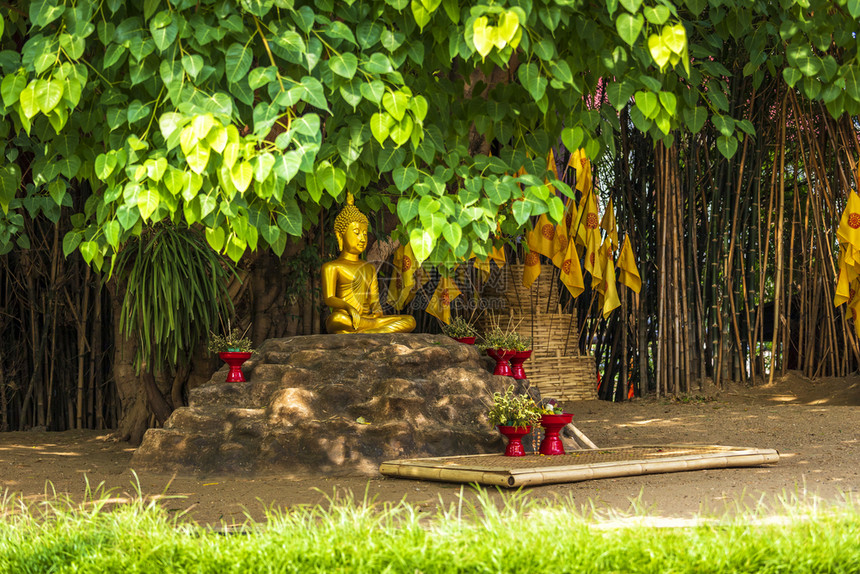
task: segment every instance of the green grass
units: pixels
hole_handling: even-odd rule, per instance
[[[823,507],[810,503],[786,503],[777,515],[746,512],[719,519],[702,519],[693,527],[636,526],[628,520],[620,528],[575,511],[573,502],[531,501],[520,495],[505,495],[499,505],[482,493],[475,505],[462,502],[430,516],[407,504],[383,505],[349,498],[331,501],[329,506],[269,512],[265,523],[246,522],[240,531],[196,526],[183,517],[172,517],[154,502],[139,498],[123,504],[112,503],[107,493],[98,492],[81,505],[56,496],[40,504],[27,504],[8,496],[0,503],[0,572],[16,573],[75,572],[110,573],[229,572],[516,572],[529,573],[596,572],[693,572],[818,573],[860,571],[860,509],[850,503]]]

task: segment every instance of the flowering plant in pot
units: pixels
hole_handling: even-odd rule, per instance
[[[559,402],[555,399],[544,399],[539,407],[540,415],[540,422],[545,431],[544,436],[539,449],[540,454],[549,455],[561,455],[565,454],[562,441],[559,436],[561,429],[572,421],[573,413],[565,413]]]
[[[243,332],[238,328],[230,329],[228,323],[228,331],[226,335],[211,333],[207,348],[209,352],[216,353],[229,365],[230,369],[227,376],[226,382],[246,382],[240,366],[253,355],[255,351],[252,347],[252,341],[246,337],[248,329]]]
[[[531,425],[539,423],[541,416],[540,407],[527,395],[519,395],[514,392],[514,387],[510,385],[503,395],[497,391],[493,396],[493,404],[488,413],[489,422],[498,428],[501,434],[507,437],[509,441],[505,452],[505,456],[524,456],[525,452],[521,441],[522,437],[531,432]]]
[[[441,326],[444,334],[460,342],[467,344],[474,344],[478,333],[470,323],[458,315],[450,324]]]

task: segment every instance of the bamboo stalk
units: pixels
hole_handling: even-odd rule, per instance
[[[740,234],[738,226],[739,209],[744,170],[747,154],[749,138],[745,136],[737,177],[738,181],[733,204],[731,228],[730,234],[731,238],[724,272],[726,277],[731,319],[736,345],[739,352],[742,348],[740,329],[738,323],[734,292],[734,275],[733,260],[736,247],[736,239]],[[747,385],[747,375],[745,367],[741,364],[741,382]]]
[[[772,383],[777,360],[780,355],[778,348],[779,336],[778,336],[781,323],[780,306],[780,301],[782,294],[784,251],[783,237],[784,223],[785,187],[784,177],[785,169],[785,121],[780,121],[780,166],[777,223],[775,240],[776,244],[775,262],[776,270],[776,275],[774,293],[774,327],[771,348],[772,356],[768,382]],[[783,100],[783,106],[782,116],[785,118],[788,100],[787,95]]]
[[[660,292],[662,306],[660,310],[658,344],[662,349],[663,364],[658,373],[658,381],[662,380],[659,385],[664,395],[668,396],[672,387],[672,350],[670,346],[672,335],[671,309],[670,308],[671,270],[668,263],[670,256],[668,245],[669,241],[668,234],[671,223],[667,220],[669,216],[668,207],[668,183],[666,150],[664,146],[658,145],[659,154],[655,158],[658,162],[659,176],[658,174],[659,196],[658,210],[659,246],[660,254],[659,258],[662,281]]]
[[[89,283],[91,272],[90,267],[86,265],[82,288],[83,294],[79,319],[77,323],[78,331],[77,391],[76,395],[75,428],[80,429],[85,427],[84,413],[85,367],[86,356],[84,350],[87,346],[86,335],[86,324],[89,311],[90,288]]]

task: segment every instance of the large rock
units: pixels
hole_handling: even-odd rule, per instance
[[[177,409],[161,429],[149,429],[131,462],[135,468],[208,474],[243,473],[267,473],[376,474],[379,462],[399,458],[499,452],[504,444],[499,434],[489,426],[486,415],[494,391],[503,391],[513,380],[487,373],[475,348],[442,336],[418,334],[364,335],[343,334],[306,336],[267,340],[243,368],[247,383],[226,383],[226,365],[205,385],[191,390],[189,406]]]

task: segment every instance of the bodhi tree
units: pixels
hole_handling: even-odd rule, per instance
[[[718,149],[728,158],[736,153],[739,141],[754,135],[750,122],[731,116],[724,86],[729,70],[720,62],[729,57],[744,59],[743,73],[759,84],[765,76],[777,76],[809,97],[822,101],[833,116],[860,110],[857,37],[860,2],[689,0],[506,0],[239,0],[92,1],[24,0],[5,3],[0,22],[0,138],[0,253],[29,248],[25,217],[70,222],[62,241],[65,256],[78,252],[87,264],[109,274],[128,243],[161,225],[201,231],[212,249],[238,261],[247,250],[270,249],[281,256],[290,237],[298,237],[349,190],[366,211],[388,210],[398,216],[394,238],[410,242],[417,257],[449,268],[474,252],[479,258],[529,225],[530,217],[545,213],[558,222],[572,190],[546,170],[547,152],[563,143],[568,150],[583,148],[592,160],[613,153],[622,108],[628,108],[631,123],[662,146],[671,148],[677,129],[697,133],[709,120],[719,130]]]

